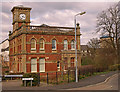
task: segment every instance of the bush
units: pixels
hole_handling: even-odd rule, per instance
[[[116,65],[109,66],[109,70],[111,71],[115,71],[119,69],[120,71],[120,64],[114,64]]]
[[[23,78],[33,78],[32,85],[33,86],[37,86],[40,79],[39,80],[39,75],[35,73],[27,73],[23,75]],[[30,82],[32,81],[27,81],[26,84],[28,86],[30,86]]]
[[[3,75],[2,80],[6,80],[4,76]]]
[[[9,73],[9,71],[5,71],[5,73]]]
[[[82,57],[82,58],[81,62],[82,60],[81,65],[92,65],[93,63],[92,59],[90,57],[86,56],[87,57]]]

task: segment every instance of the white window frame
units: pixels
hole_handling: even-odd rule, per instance
[[[43,41],[43,48],[40,48],[40,50],[45,50],[45,43],[44,39],[39,39]],[[39,46],[41,44],[40,42]]]
[[[35,48],[31,48],[31,50],[36,50],[36,40],[33,38],[30,40],[34,39],[35,41]]]
[[[68,41],[66,40],[64,40],[64,50],[68,50]]]
[[[37,58],[31,58],[31,73],[36,72],[37,72]],[[32,65],[36,66],[35,70],[32,70],[33,66]],[[34,59],[35,59],[35,60],[34,61]],[[32,62],[32,60],[33,60],[33,61]]]
[[[39,61],[39,72],[45,72],[45,59],[46,58],[40,58]],[[44,70],[44,71],[41,71],[41,65],[42,64],[43,64]],[[41,61],[43,59],[44,59],[44,62],[41,63]]]
[[[71,50],[75,50],[75,41],[73,39],[71,42]],[[73,47],[74,45],[74,49]]]
[[[55,39],[53,39],[52,41],[52,50],[56,50],[57,48],[56,42],[57,43]],[[53,40],[55,41],[55,48],[53,48]]]

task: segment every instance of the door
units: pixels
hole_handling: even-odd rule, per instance
[[[40,58],[39,63],[39,72],[45,72],[45,58]]]

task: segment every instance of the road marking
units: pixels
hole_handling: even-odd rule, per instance
[[[114,77],[115,76],[119,74],[117,73],[118,74],[114,74],[108,77],[108,79],[107,77],[105,81],[99,83],[86,86],[82,87],[78,87],[80,88],[84,88],[87,87],[97,86],[105,83],[108,82],[109,79]],[[72,88],[73,90],[77,88]],[[70,90],[72,89],[68,89],[66,90]],[[111,88],[113,87],[111,86],[110,86]]]
[[[95,84],[86,86],[84,87],[89,87],[93,86],[100,85],[104,83],[108,82],[109,79],[114,77],[115,76],[119,74],[115,74],[111,76],[110,76],[104,81],[100,83]],[[81,86],[81,88],[82,88],[82,87]]]

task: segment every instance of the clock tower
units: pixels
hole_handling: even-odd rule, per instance
[[[30,25],[30,12],[31,8],[25,7],[24,8],[21,4],[20,6],[17,6],[13,7],[11,11],[13,15],[13,21],[12,26],[13,24],[13,32],[21,26],[23,22],[27,25]]]

